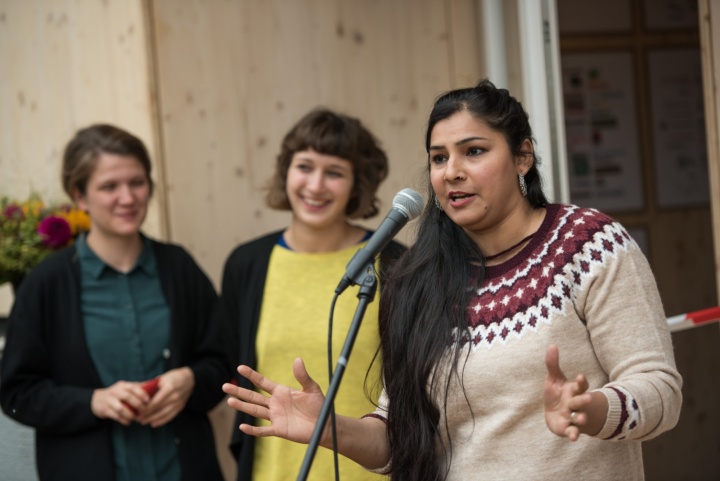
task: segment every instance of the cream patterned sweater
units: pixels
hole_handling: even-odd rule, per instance
[[[467,313],[470,333],[463,335],[467,361],[461,370],[467,401],[456,378],[451,383],[448,405],[442,412],[440,428],[447,446],[447,433],[453,446],[448,480],[644,480],[640,442],[658,435],[676,425],[680,410],[682,380],[675,367],[670,333],[652,272],[643,254],[621,225],[597,211],[569,205],[550,204],[540,230],[522,251],[505,263],[487,268],[484,283],[471,300]],[[550,433],[544,421],[542,390],[546,372],[544,358],[547,345],[558,344],[561,368],[569,380],[581,372],[587,376],[591,390],[600,390],[610,401],[606,425],[596,437],[583,435],[576,443]],[[436,396],[437,406],[442,406],[441,396]]]

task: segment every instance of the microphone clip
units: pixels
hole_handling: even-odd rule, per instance
[[[334,291],[338,296],[347,289],[350,285],[357,285],[361,286],[361,291],[368,287],[372,286],[372,293],[369,299],[370,303],[374,298],[377,281],[377,277],[374,265],[374,261],[372,258],[362,269],[358,269],[353,277],[348,277],[347,273],[343,277]],[[362,248],[356,252],[348,265],[352,264],[354,259],[362,255]]]

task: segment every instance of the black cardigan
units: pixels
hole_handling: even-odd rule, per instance
[[[236,359],[238,364],[243,364],[255,368],[257,363],[255,343],[270,255],[283,231],[277,231],[239,246],[232,252],[225,263],[222,286],[222,292],[218,313],[223,319],[229,332],[228,339],[232,343],[228,347],[232,359]],[[243,423],[255,424],[254,418],[244,413],[238,413],[230,444],[230,448],[238,463],[238,481],[246,481],[251,479],[254,453],[254,438],[243,433],[236,427]],[[389,266],[406,250],[403,245],[392,240],[382,251],[380,257],[380,270],[381,286]],[[255,389],[251,383],[237,374],[235,379],[239,385],[248,389]]]
[[[37,469],[41,480],[114,480],[114,472],[111,430],[113,421],[96,418],[91,411],[91,397],[94,389],[103,387],[86,345],[81,311],[80,272],[76,249],[71,247],[50,256],[34,268],[20,286],[9,319],[0,382],[0,402],[7,415],[19,422],[35,428]],[[229,366],[225,355],[220,324],[212,321],[217,296],[210,281],[186,251],[178,246],[152,241],[163,293],[171,313],[171,331],[170,354],[165,366],[166,370],[184,366],[191,367],[195,377],[195,387],[186,407],[170,424],[175,433],[183,480],[223,480],[215,450],[213,433],[207,414],[224,396],[220,386],[228,379]]]

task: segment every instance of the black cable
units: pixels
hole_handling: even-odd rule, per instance
[[[328,387],[332,383],[333,373],[332,339],[334,310],[338,297],[337,292],[333,297],[330,309],[328,331],[328,376]],[[334,460],[335,478],[336,481],[340,480],[337,444],[337,435],[335,411],[333,402],[330,408],[331,431],[332,437],[332,444]]]

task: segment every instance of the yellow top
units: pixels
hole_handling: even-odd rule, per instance
[[[292,365],[295,358],[300,357],[304,360],[308,372],[326,393],[329,384],[328,379],[327,343],[330,308],[335,289],[345,271],[346,264],[364,243],[340,251],[327,253],[300,253],[276,246],[271,254],[256,340],[258,371],[273,381],[300,388],[292,373]],[[378,289],[375,300],[368,305],[335,401],[335,411],[339,414],[357,417],[375,411],[375,406],[368,400],[364,390],[366,373],[378,346]],[[253,479],[259,481],[296,480],[308,446],[272,437],[256,439],[254,452]],[[358,303],[356,286],[351,286],[339,298],[335,306],[333,322],[333,370],[343,346]],[[334,464],[332,451],[321,447],[316,452],[308,480],[325,481],[334,479]],[[342,481],[377,481],[386,478],[371,473],[339,454],[339,468]],[[375,402],[379,394],[375,388],[380,366],[376,361],[368,381]]]

